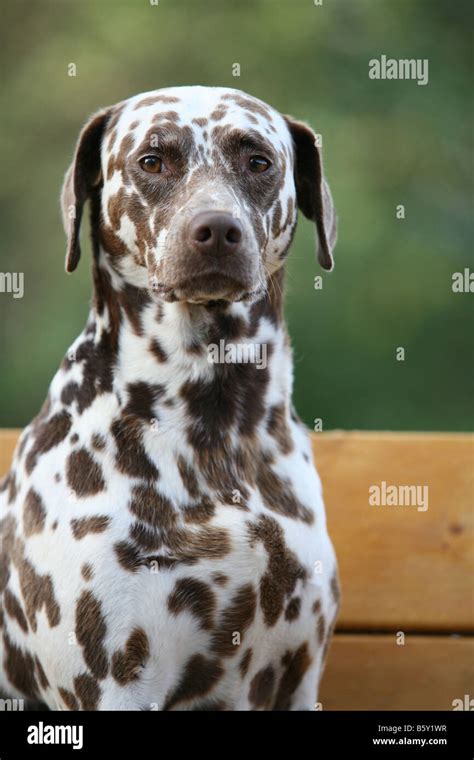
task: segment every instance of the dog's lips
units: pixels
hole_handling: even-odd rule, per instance
[[[215,301],[235,302],[245,300],[250,300],[258,294],[260,289],[256,287],[251,287],[250,283],[243,283],[229,276],[211,272],[204,274],[200,274],[185,281],[171,285],[152,279],[150,286],[153,293],[160,299],[168,302],[183,301],[199,304],[208,303]]]

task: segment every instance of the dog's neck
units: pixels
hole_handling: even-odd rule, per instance
[[[102,254],[94,262],[94,300],[86,332],[108,355],[107,362],[112,368],[114,391],[124,412],[161,422],[169,429],[187,426],[190,442],[197,446],[213,446],[217,440],[223,440],[230,430],[238,431],[240,436],[253,436],[275,408],[279,415],[289,416],[292,383],[290,349],[282,314],[282,297],[283,275],[281,270],[268,281],[266,293],[256,302],[202,305],[177,302],[167,303],[154,298],[148,289],[130,285],[114,271],[107,256]]]

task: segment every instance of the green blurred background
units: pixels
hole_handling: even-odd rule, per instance
[[[40,2],[3,2],[1,60],[3,75],[0,134],[3,169],[1,188],[1,271],[25,272],[25,298],[0,293],[0,426],[24,426],[37,411],[63,354],[85,323],[91,290],[87,252],[74,276],[64,274],[65,241],[59,214],[59,191],[80,126],[94,110],[142,91],[178,84],[220,85],[240,88],[309,123],[323,135],[325,166],[340,219],[335,272],[324,276],[322,291],[313,289],[313,278],[320,273],[315,262],[312,224],[301,218],[287,276],[287,313],[295,354],[295,403],[307,424],[321,417],[326,428],[468,430],[473,427],[473,293],[452,293],[452,274],[473,265],[472,250],[472,38],[468,31],[471,0],[325,0],[320,8],[311,0],[206,1],[160,0],[156,7],[147,0],[44,0]],[[415,81],[371,81],[368,76],[368,60],[385,55],[396,58],[429,58],[429,85],[420,87]],[[396,205],[405,204],[406,220],[396,220]],[[66,75],[69,62],[78,66],[75,79]],[[405,362],[395,360],[398,346],[405,348]],[[232,63],[241,65],[241,77],[232,77]]]

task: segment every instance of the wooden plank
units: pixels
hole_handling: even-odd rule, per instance
[[[405,645],[397,645],[395,635],[383,634],[336,634],[333,640],[321,686],[319,699],[324,710],[452,710],[454,699],[464,700],[466,695],[474,695],[474,637],[422,636],[405,636]]]
[[[12,457],[19,435],[21,431],[14,429],[2,429],[0,432],[0,477],[8,471]]]
[[[329,528],[339,559],[343,600],[338,630],[398,630],[462,632],[474,630],[473,580],[474,574],[473,527],[474,481],[474,437],[466,434],[434,434],[336,432],[314,437],[314,454],[323,483]],[[383,481],[388,484],[428,486],[428,510],[419,512],[416,506],[370,506],[368,488]]]

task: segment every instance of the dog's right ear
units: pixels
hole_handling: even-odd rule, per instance
[[[63,222],[67,237],[66,272],[73,272],[76,268],[81,257],[80,240],[80,228],[84,204],[91,195],[92,191],[100,185],[102,181],[101,163],[100,156],[102,140],[106,126],[110,118],[112,109],[106,109],[95,114],[84,127],[81,132],[77,143],[73,162],[66,173],[61,194],[61,205]]]

